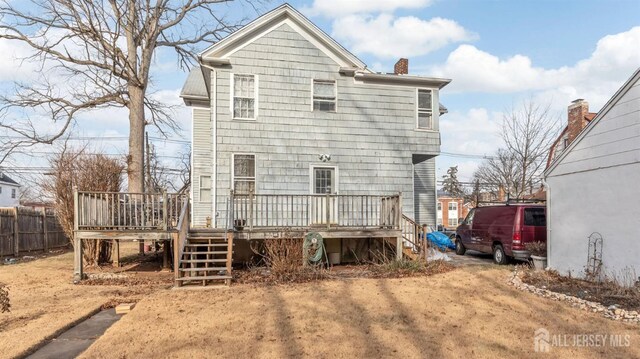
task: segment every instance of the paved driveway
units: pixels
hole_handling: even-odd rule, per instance
[[[494,264],[493,259],[491,254],[486,254],[471,250],[467,250],[465,255],[458,255],[453,251],[448,251],[447,254],[452,260],[452,263],[462,266],[473,265],[490,265]]]

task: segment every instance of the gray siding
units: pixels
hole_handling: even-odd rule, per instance
[[[192,128],[193,134],[192,163],[192,185],[191,189],[192,203],[192,225],[197,226],[205,226],[207,217],[212,217],[212,201],[203,201],[200,197],[201,176],[213,176],[212,147],[212,123],[209,109],[197,108],[193,108]]]
[[[436,226],[436,185],[435,178],[436,174],[435,157],[425,160],[414,165],[414,209],[415,221],[420,224],[427,224],[435,228]]]
[[[640,83],[636,82],[609,111],[561,161],[549,176],[554,176],[583,171],[632,163],[640,161]]]
[[[354,78],[341,76],[337,64],[289,26],[284,24],[230,56],[231,68],[216,70],[215,77],[218,142],[217,163],[217,210],[220,214],[216,223],[221,226],[226,218],[226,199],[231,187],[231,173],[230,164],[233,153],[251,153],[256,155],[256,193],[284,193],[303,194],[310,193],[310,165],[323,165],[317,157],[321,154],[331,154],[331,162],[324,164],[338,167],[340,194],[388,194],[402,192],[404,212],[413,218],[413,171],[412,154],[439,154],[440,139],[437,131],[416,131],[416,88],[355,83]],[[246,73],[257,75],[259,90],[257,121],[233,121],[230,109],[230,77],[232,73]],[[338,103],[336,113],[312,112],[312,79],[331,79],[337,82]],[[438,92],[434,88],[433,104],[438,104]],[[433,118],[437,127],[437,109]]]

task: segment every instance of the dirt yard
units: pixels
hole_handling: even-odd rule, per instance
[[[285,286],[262,286],[238,285],[226,288],[159,291],[139,302],[135,309],[112,327],[80,357],[87,358],[157,358],[262,357],[266,358],[291,357],[401,357],[412,358],[511,357],[516,358],[539,357],[534,351],[534,331],[544,327],[553,335],[595,334],[629,335],[629,346],[592,348],[552,347],[550,357],[581,358],[640,358],[640,331],[638,327],[612,321],[574,309],[564,303],[550,301],[514,289],[506,284],[509,268],[492,266],[469,266],[429,277],[393,279],[340,279]]]
[[[0,313],[0,358],[10,358],[22,355],[41,342],[54,336],[70,325],[88,316],[103,307],[126,301],[137,301],[152,291],[168,287],[171,283],[172,273],[160,273],[147,262],[139,263],[136,258],[137,243],[122,243],[121,250],[124,265],[121,269],[108,268],[88,270],[88,273],[105,273],[122,272],[117,275],[119,279],[89,281],[87,285],[72,285],[73,263],[73,253],[69,252],[29,261],[22,261],[18,264],[0,266],[0,282],[8,286],[11,305],[11,313]]]

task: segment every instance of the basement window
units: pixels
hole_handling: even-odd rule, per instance
[[[336,86],[336,82],[333,80],[313,80],[313,111],[334,112],[336,111],[336,93],[337,91]]]
[[[418,89],[417,94],[417,128],[422,129],[433,130],[433,117],[432,94],[432,90],[428,89]]]

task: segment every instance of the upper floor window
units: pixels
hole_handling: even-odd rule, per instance
[[[442,211],[442,202],[437,202],[437,211]]]
[[[313,110],[315,111],[336,112],[336,82],[332,80],[313,80]]]
[[[232,95],[233,93],[232,110],[234,119],[256,119],[256,104],[257,92],[256,79],[255,75],[245,75],[233,74]]]
[[[433,129],[433,121],[432,98],[432,90],[426,89],[418,89],[417,96],[417,129]]]
[[[453,201],[448,203],[448,210],[451,211],[457,211],[458,209],[458,203]]]
[[[16,189],[12,189],[11,194],[11,198],[14,199],[16,198]]]
[[[234,193],[239,194],[244,194],[255,193],[255,155],[251,154],[233,154],[233,185]]]

